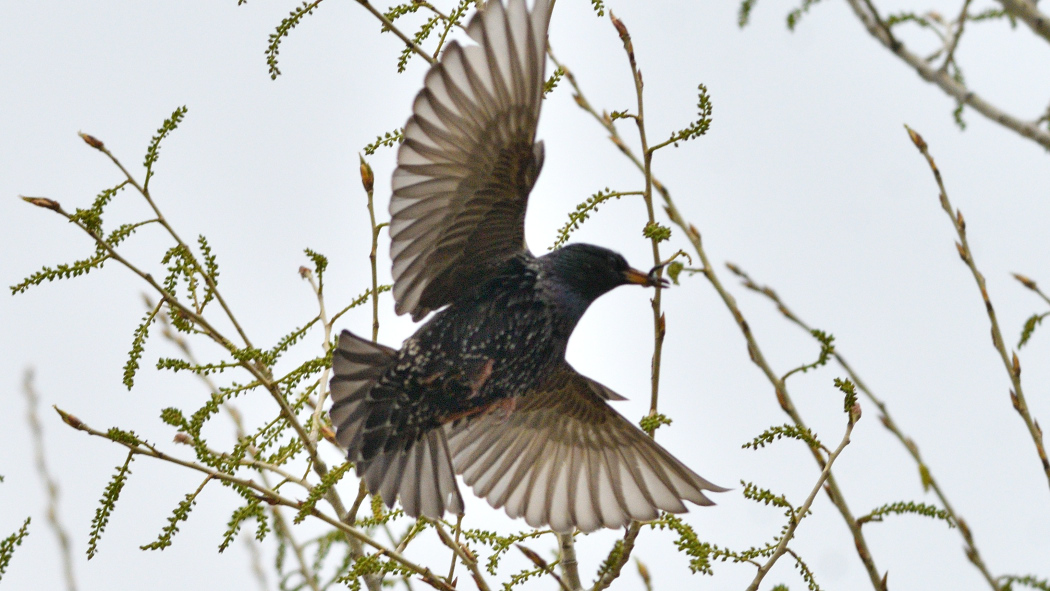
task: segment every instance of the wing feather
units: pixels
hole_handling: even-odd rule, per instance
[[[684,499],[700,505],[712,504],[703,491],[725,491],[691,471],[642,431],[613,410],[605,400],[616,394],[564,364],[541,386],[520,397],[509,417],[495,411],[445,426],[454,470],[463,476],[464,482],[496,508],[503,507],[510,517],[524,517],[531,527],[548,526],[557,531],[592,531],[602,526],[613,528],[623,527],[633,520],[645,521],[657,518],[660,511],[679,513],[686,511]]]
[[[499,1],[490,2],[468,24],[468,35],[478,44],[465,47],[454,41],[448,45],[439,62],[426,75],[423,89],[417,94],[398,155],[390,207],[395,309],[399,314],[411,313],[415,320],[447,304],[483,280],[503,261],[524,249],[524,219],[528,196],[542,162],[542,149],[535,139],[544,82],[546,33],[551,11],[550,0],[537,0],[531,13],[523,0],[508,0],[506,7]]]

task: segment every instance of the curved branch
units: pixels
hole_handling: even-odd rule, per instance
[[[951,77],[946,71],[932,66],[921,57],[908,50],[904,45],[892,35],[870,2],[863,0],[846,0],[870,34],[892,52],[909,65],[924,79],[940,87],[945,93],[990,119],[1017,133],[1038,143],[1045,148],[1050,149],[1050,131],[1040,129],[1037,121],[1025,121],[1005,112]],[[1038,13],[1028,0],[999,0],[1005,5],[1027,6],[1031,9],[1028,13],[1034,21],[1028,25],[1041,35],[1050,37],[1050,25],[1045,16]],[[1035,27],[1040,26],[1046,30],[1045,34]]]
[[[1050,42],[1050,17],[1040,12],[1032,0],[998,0],[1007,12],[1023,21],[1034,32]]]

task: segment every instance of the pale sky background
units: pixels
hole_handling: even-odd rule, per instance
[[[965,133],[951,122],[953,103],[870,38],[843,2],[822,2],[790,34],[783,19],[795,2],[759,1],[747,30],[736,26],[737,2],[607,1],[631,32],[645,78],[650,136],[659,139],[695,118],[696,84],[707,84],[715,106],[709,136],[657,154],[654,169],[693,224],[778,373],[816,358],[817,344],[781,318],[766,300],[739,287],[721,264],[732,260],[769,285],[806,321],[835,335],[837,344],[919,447],[958,513],[966,518],[991,572],[1050,576],[1050,495],[1029,437],[1008,399],[1009,380],[990,342],[987,317],[969,270],[960,262],[927,165],[907,139],[904,122],[923,133],[945,177],[951,200],[965,213],[972,247],[1009,344],[1015,345],[1024,319],[1046,306],[1009,276],[1019,271],[1050,287],[1050,161],[1043,148],[968,111]],[[0,277],[10,286],[41,267],[82,258],[93,250],[87,238],[52,213],[23,204],[17,195],[48,196],[72,211],[120,180],[119,171],[75,135],[79,130],[98,136],[140,179],[142,156],[153,132],[179,104],[190,107],[183,125],[164,144],[151,188],[162,209],[186,239],[205,233],[219,258],[224,293],[255,342],[268,344],[315,314],[315,299],[297,273],[306,246],[329,256],[328,305],[337,309],[367,286],[368,225],[356,154],[378,134],[402,126],[426,68],[418,58],[400,76],[394,67],[402,45],[355,2],[329,0],[282,44],[279,80],[269,80],[263,53],[270,33],[296,2],[7,2],[0,28]],[[0,538],[32,516],[31,534],[15,554],[2,583],[8,589],[61,589],[62,577],[55,538],[46,526],[44,494],[32,464],[21,384],[24,367],[36,367],[49,464],[62,486],[61,518],[72,535],[80,589],[257,589],[243,543],[216,554],[225,523],[238,501],[229,489],[211,485],[168,551],[144,552],[183,495],[200,484],[195,473],[139,457],[94,560],[84,560],[89,524],[106,483],[125,456],[121,447],[68,429],[48,407],[55,403],[97,428],[128,427],[171,450],[172,431],[157,418],[165,406],[195,409],[207,395],[193,377],[153,371],[155,359],[174,352],[157,338],[149,344],[134,391],[121,386],[121,370],[142,310],[143,283],[113,262],[88,276],[0,299],[2,401],[0,417]],[[702,539],[739,550],[769,541],[784,523],[781,511],[743,500],[739,480],[749,480],[801,503],[819,474],[803,444],[788,440],[756,453],[739,447],[769,426],[787,421],[724,305],[704,279],[694,276],[666,293],[668,328],[660,409],[675,419],[658,440],[698,473],[733,490],[685,517]],[[534,251],[544,250],[575,204],[599,189],[636,190],[641,178],[580,109],[564,82],[546,101],[538,135],[546,142],[546,164],[530,203],[527,234]],[[623,288],[599,300],[585,317],[570,345],[569,358],[579,369],[632,399],[616,407],[634,421],[647,409],[651,322],[647,291]],[[971,86],[1015,114],[1033,119],[1050,101],[1050,51],[1024,27],[995,23],[971,26],[957,52]],[[874,559],[894,590],[987,588],[963,554],[961,537],[943,523],[902,515],[864,528]],[[634,109],[633,88],[617,34],[581,0],[559,0],[551,27],[551,45],[599,109]],[[863,399],[864,415],[835,470],[855,515],[898,500],[936,501],[921,489],[917,468]],[[870,587],[839,514],[822,493],[793,543],[827,590]],[[716,563],[714,578],[691,574],[668,534],[645,532],[636,555],[648,564],[657,588],[743,589],[755,570],[748,566]],[[651,265],[640,199],[608,203],[573,238],[613,247],[642,269]],[[832,366],[788,381],[797,407],[828,446],[838,443],[846,421],[832,380],[845,372]],[[1031,413],[1050,426],[1050,329],[1044,326],[1020,354]],[[150,228],[126,243],[127,255],[156,274],[166,240]],[[618,532],[579,538],[582,577],[588,583]],[[383,300],[381,341],[397,346],[414,328]],[[384,218],[394,151],[386,149],[373,158],[378,206]],[[144,203],[124,191],[109,210],[108,222],[142,220]],[[474,501],[466,524],[513,528],[502,512]],[[804,587],[786,559],[781,561],[762,586]],[[236,402],[251,417],[269,416],[273,402],[259,392]],[[884,12],[907,6],[957,14],[956,2],[879,3]],[[409,554],[424,562],[446,565],[446,551],[423,542]],[[344,316],[339,326],[366,333],[371,315],[364,307]],[[632,564],[614,588],[642,588]],[[300,358],[319,351],[321,336],[311,332]],[[688,246],[677,230],[665,252]],[[546,554],[553,542],[531,544]],[[532,588],[554,588],[549,577]]]

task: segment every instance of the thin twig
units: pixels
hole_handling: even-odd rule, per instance
[[[850,436],[855,424],[854,414],[851,412],[845,433],[838,447],[829,455],[822,471],[817,481],[803,505],[796,510],[792,512],[790,522],[782,534],[781,539],[773,554],[759,568],[751,584],[747,587],[746,591],[756,591],[760,583],[776,562],[788,549],[787,545],[801,521],[807,514],[817,495],[823,486],[825,481],[830,477],[832,465],[850,441]]]
[[[243,541],[249,554],[251,567],[252,572],[261,591],[268,591],[270,588],[267,578],[267,574],[262,565],[262,556],[257,542],[253,536],[242,536]]]
[[[372,289],[371,293],[373,321],[372,326],[372,341],[377,343],[379,328],[379,311],[378,306],[379,302],[377,262],[378,241],[382,225],[377,225],[374,204],[374,175],[369,164],[359,155],[362,182],[367,198],[367,208],[369,215],[371,234],[371,246],[369,255]]]
[[[765,360],[747,322],[740,311],[733,296],[725,290],[712,268],[703,248],[699,231],[682,217],[666,187],[656,177],[651,177],[652,187],[663,197],[665,210],[672,222],[683,231],[703,263],[701,271],[720,296],[744,335],[752,361],[761,369],[773,386],[780,405],[798,426],[805,427],[782,381]],[[876,591],[884,591],[883,578],[879,573],[860,527],[848,506],[833,474],[829,474],[825,491],[842,516],[854,540],[854,545]],[[552,61],[566,72],[565,76],[574,90],[576,102],[608,131],[610,139],[640,171],[645,172],[645,165],[621,139],[611,119],[598,114],[585,97],[570,70],[559,63],[549,51]],[[618,576],[626,558],[597,581],[593,591],[605,589]],[[624,538],[624,556],[628,559],[640,526],[635,522],[628,529]],[[823,470],[825,460],[819,450],[813,450],[814,458]]]
[[[309,269],[303,268],[300,272],[308,281],[318,301],[318,317],[323,329],[322,349],[327,353],[331,345],[331,337],[332,325],[327,316],[323,290],[323,286]],[[312,415],[309,433],[312,442],[317,442],[321,431],[321,416],[328,393],[328,378],[331,368],[326,366],[318,380],[319,391]]]
[[[626,557],[621,560],[616,561],[607,571],[602,574],[591,589],[591,591],[601,591],[609,587],[619,576],[622,570],[634,548],[636,540],[641,528],[641,522],[632,522],[626,529],[625,534],[621,541],[621,556]]]
[[[297,540],[278,506],[274,505],[271,509],[275,527],[292,549],[300,575],[312,588],[319,591],[316,574],[312,570],[312,565],[306,559],[302,543]],[[246,452],[247,458],[241,459],[239,464],[255,468],[265,488],[273,489],[267,472],[274,472],[286,481],[296,483],[308,490],[312,487],[309,483],[290,474],[278,467],[258,460],[253,449],[249,448]],[[166,315],[159,315],[163,327],[162,336],[177,346],[188,361],[199,366],[199,362],[187,340],[173,330]],[[227,401],[222,404],[234,425],[237,440],[241,442],[247,435],[240,413],[234,405]],[[257,563],[259,556],[258,544],[252,536],[243,537],[251,550],[253,569],[263,588],[268,588],[261,565]],[[197,374],[211,395],[219,396],[219,387],[207,374]],[[221,454],[213,450],[208,450],[216,456],[229,457],[228,454]],[[147,297],[147,307],[151,303]]]
[[[438,521],[430,521],[434,526],[437,533],[443,544],[450,548],[469,570],[479,591],[490,591],[490,588],[484,576],[481,572],[476,558],[465,550],[462,545],[452,538],[444,529],[443,525]]]
[[[1040,12],[1037,8],[1036,2],[1032,0],[998,0],[1003,6],[1008,13],[1020,19],[1037,34],[1050,42],[1050,16]]]
[[[452,584],[454,580],[455,570],[457,563],[458,555],[454,551],[451,561],[449,573],[446,579]],[[463,515],[461,514],[457,516],[457,520],[455,530],[455,537],[453,541],[458,547],[461,534],[462,519]]]
[[[940,70],[945,72],[954,59],[954,54],[963,33],[968,15],[968,10],[972,0],[964,0],[963,6],[955,23],[955,32],[951,35],[945,58]]]
[[[998,591],[999,586],[985,564],[971,532],[962,516],[957,513],[949,501],[932,471],[922,457],[915,441],[901,430],[892,417],[885,401],[876,396],[846,360],[837,346],[832,356],[856,386],[879,410],[879,419],[882,425],[896,437],[912,457],[918,467],[924,489],[928,487],[939,500],[951,523],[957,525],[965,543],[965,553],[969,560],[975,565],[992,588]],[[810,334],[813,329],[784,304],[777,293],[770,287],[757,284],[746,271],[731,263],[727,263],[727,267],[736,275],[741,278],[743,286],[768,298],[777,306],[778,311],[790,321]]]
[[[1023,275],[1014,272],[1013,276],[1027,288],[1031,290],[1041,297],[1040,298],[1048,304],[1050,304],[1050,298],[1038,286],[1035,281]]]
[[[105,432],[92,428],[76,417],[56,406],[55,409],[65,423],[73,428],[124,446],[134,455],[143,455],[174,464],[200,472],[214,479],[238,485],[255,491],[259,496],[259,500],[271,504],[286,506],[298,510],[302,508],[302,503],[285,497],[253,480],[241,478],[205,465],[175,457],[144,441],[136,443],[113,439]],[[311,510],[310,515],[338,529],[348,536],[376,549],[378,553],[395,561],[408,570],[422,577],[425,582],[442,591],[455,591],[452,587],[425,567],[419,566],[396,551],[380,544],[365,533],[315,508]]]
[[[610,12],[610,19],[619,34],[628,58],[636,93],[637,112],[633,118],[636,123],[644,161],[642,170],[645,181],[645,188],[643,192],[648,224],[656,224],[653,200],[652,152],[649,148],[644,115],[644,85],[641,73],[637,65],[633,48],[633,43],[625,25]],[[651,366],[651,391],[650,416],[657,414],[662,351],[666,331],[666,320],[662,310],[662,287],[657,284],[652,302],[654,337],[654,347]],[[658,238],[650,238],[654,268],[658,268],[657,275],[662,277],[661,258]]]
[[[1003,126],[1050,149],[1050,131],[1039,128],[1038,121],[1026,121],[1009,114],[992,104],[941,69],[931,65],[923,58],[911,52],[898,40],[892,34],[881,18],[870,0],[847,0],[856,15],[871,35],[914,69],[924,79],[936,85],[953,98]],[[999,0],[1005,5],[1016,7],[1027,6],[1026,0]],[[1050,24],[1043,21],[1046,29],[1050,35]]]
[[[269,369],[241,355],[235,355],[239,350],[235,345],[195,310],[185,305],[154,280],[152,276],[125,259],[96,232],[64,211],[58,203],[50,202],[48,208],[61,215],[92,237],[98,246],[107,252],[108,257],[120,263],[148,283],[164,301],[203,329],[206,334],[237,357],[239,365],[249,372],[271,396],[280,408],[282,414],[300,439],[311,460],[311,467],[322,480],[328,473],[327,465],[319,456],[316,445],[300,422],[277,382],[273,380]],[[170,228],[150,195],[134,178],[113,154],[96,138],[81,134],[86,143],[105,154],[124,174],[128,182],[146,198],[158,219],[169,230],[169,234],[189,253],[188,249],[175,232]],[[324,497],[339,515],[347,513],[335,487],[330,487]],[[253,348],[250,341],[243,332],[228,308],[223,304],[224,309],[248,348]],[[221,301],[221,296],[209,274],[200,269],[198,264],[198,269],[215,293],[216,299]],[[374,588],[370,585],[371,591],[379,591]]]
[[[26,368],[23,379],[23,390],[27,403],[27,421],[32,438],[32,445],[37,471],[47,495],[47,522],[58,540],[63,571],[67,589],[75,591],[77,587],[73,567],[70,539],[59,517],[59,487],[47,465],[44,443],[43,428],[37,411],[39,399],[33,384],[34,372],[33,368]]]
[[[1043,441],[1043,435],[1037,421],[1032,418],[1027,405],[1020,378],[1021,369],[1019,359],[1016,353],[1008,354],[999,326],[994,308],[989,297],[984,277],[977,268],[967,240],[966,225],[961,211],[953,208],[948,198],[941,174],[928,150],[927,144],[917,132],[906,126],[910,138],[927,161],[940,192],[939,198],[942,207],[949,217],[959,239],[956,245],[960,257],[971,271],[980,292],[991,326],[992,343],[999,355],[1013,387],[1010,393],[1011,403],[1022,419],[1033,441],[1044,472],[1050,486],[1050,463]]]
[[[398,29],[383,13],[379,11],[367,0],[356,0],[357,3],[365,8],[384,24],[384,29],[392,32],[399,38],[418,55],[425,59],[431,65],[435,64],[437,60],[431,56],[410,38]]]
[[[121,171],[125,176],[127,181],[141,194],[155,214],[157,220],[165,229],[176,243],[187,253],[192,252],[187,245],[179,236],[161,212],[149,192],[148,188],[141,185],[137,181],[115,156],[103,144],[91,145],[107,156]],[[224,311],[227,317],[244,342],[247,348],[254,347],[219,291],[213,277],[201,269],[201,275]]]

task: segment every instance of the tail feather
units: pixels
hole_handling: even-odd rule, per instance
[[[364,424],[373,408],[368,397],[373,387],[394,362],[396,352],[391,348],[365,340],[344,330],[339,337],[338,344],[333,356],[333,376],[330,387],[333,404],[329,414],[336,429],[336,438],[339,444],[348,449],[349,456],[352,461],[360,452]]]
[[[349,460],[355,462],[357,473],[372,494],[379,494],[390,507],[399,496],[406,514],[415,517],[424,516],[439,520],[446,511],[463,514],[463,501],[456,483],[444,430],[435,429],[422,433],[389,433],[390,438],[401,436],[410,439],[403,442],[392,440],[377,447],[377,451],[365,450],[366,434],[373,430],[390,429],[389,419],[397,411],[398,397],[389,392],[374,392],[375,386],[396,361],[396,350],[363,339],[345,330],[341,333],[333,358],[333,376],[330,387],[333,404],[330,414],[338,443],[347,449]]]

